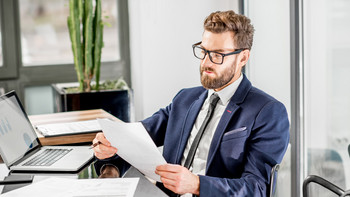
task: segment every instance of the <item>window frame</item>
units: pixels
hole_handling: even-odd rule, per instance
[[[0,53],[2,50],[3,46],[2,46],[3,44],[2,39],[2,35],[1,30],[3,29],[2,26],[3,22],[2,19],[3,21],[3,15],[2,17],[3,13],[2,15],[3,12],[0,12],[0,44],[1,42],[0,47]],[[4,60],[0,59],[0,68],[2,67],[3,61]],[[0,3],[0,9],[1,11],[2,4],[1,0]]]
[[[18,77],[16,65],[17,66],[18,65],[16,57],[16,53],[17,51],[15,43],[16,36],[12,33],[15,31],[15,25],[14,25],[16,20],[13,13],[15,5],[15,1],[7,0],[0,0],[1,27],[2,44],[2,48],[3,58],[2,65],[0,68],[0,79],[12,79]],[[5,23],[5,19],[6,17],[6,21]]]
[[[0,87],[4,88],[6,93],[11,90],[16,90],[17,94],[24,104],[24,91],[26,87],[35,86],[47,86],[53,83],[76,82],[77,78],[73,63],[69,64],[64,64],[23,66],[22,62],[22,58],[20,25],[19,0],[0,0],[0,12],[2,15],[1,29],[5,31],[2,33],[3,47],[3,60],[3,65],[0,69]],[[119,26],[119,37],[120,59],[116,61],[101,62],[101,79],[115,79],[122,76],[130,86],[131,82],[130,71],[130,58],[129,35],[128,2],[121,0],[116,0],[117,4],[118,18],[117,18]],[[6,23],[4,23],[4,18],[6,18]]]

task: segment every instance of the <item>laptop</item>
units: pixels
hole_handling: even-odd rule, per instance
[[[11,171],[36,171],[51,172],[55,171],[60,172],[77,172],[90,162],[93,158],[93,150],[88,146],[42,146],[28,117],[15,91],[12,91],[0,97],[0,154],[4,162]]]

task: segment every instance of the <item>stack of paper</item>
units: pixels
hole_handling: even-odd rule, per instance
[[[97,121],[98,120],[88,120],[86,121],[79,121],[64,123],[57,123],[51,124],[37,125],[36,128],[42,135],[46,137],[53,136],[70,135],[75,134],[88,133],[101,131],[101,128]]]

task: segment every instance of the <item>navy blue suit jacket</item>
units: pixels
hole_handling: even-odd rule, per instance
[[[260,90],[252,86],[244,74],[243,79],[236,92],[230,101],[221,118],[214,135],[210,146],[205,177],[200,175],[200,196],[266,196],[267,186],[269,182],[271,168],[276,164],[281,162],[287,147],[289,140],[289,123],[287,113],[284,105],[272,97]],[[163,155],[168,163],[180,164],[187,141],[198,114],[207,96],[207,90],[202,87],[197,87],[181,90],[174,98],[171,104],[165,108],[160,110],[150,117],[142,121],[144,126],[158,147],[164,145],[163,151]]]

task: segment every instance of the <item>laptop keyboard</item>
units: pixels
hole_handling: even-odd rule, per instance
[[[22,165],[27,166],[49,166],[53,164],[65,155],[69,153],[72,149],[45,149],[43,152],[37,155]]]

